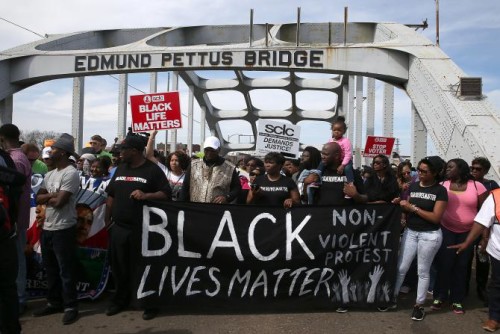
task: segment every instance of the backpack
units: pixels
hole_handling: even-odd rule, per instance
[[[8,153],[0,149],[0,161],[3,160],[6,166],[0,165],[0,240],[12,237],[16,234],[16,223],[18,212],[20,195],[21,195],[26,178],[22,173],[18,172],[12,159]]]

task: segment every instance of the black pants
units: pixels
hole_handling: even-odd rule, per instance
[[[490,257],[491,266],[491,270],[492,274],[488,291],[489,299],[488,297],[489,305],[489,318],[500,322],[500,261],[492,257]]]
[[[443,236],[443,241],[435,259],[437,268],[437,275],[434,287],[434,299],[438,299],[444,302],[448,300],[452,303],[462,303],[465,297],[466,293],[467,266],[472,252],[472,246],[471,246],[457,255],[455,249],[448,249],[447,246],[458,244],[464,242],[469,232],[461,233],[454,233],[441,226]]]
[[[43,264],[47,272],[48,288],[47,300],[53,307],[76,308],[78,303],[77,301],[76,278],[77,253],[76,226],[67,229],[54,231],[43,230],[41,237],[41,245]]]
[[[127,307],[130,302],[132,289],[135,281],[138,256],[140,253],[140,231],[136,231],[130,228],[121,226],[115,223],[110,230],[109,254],[111,269],[115,286],[115,293],[112,299],[112,303],[121,307]]]
[[[19,308],[16,282],[18,270],[17,249],[15,237],[4,240],[0,240],[0,332],[3,334],[20,333],[21,329],[19,321]]]
[[[471,275],[471,271],[473,259],[475,254],[476,260],[476,277],[477,291],[485,293],[489,275],[490,261],[483,262],[479,261],[477,253],[477,248],[482,238],[481,235],[474,243],[474,251],[469,260],[467,276],[467,292],[469,291],[469,287]],[[486,253],[486,258],[489,259],[489,257]]]

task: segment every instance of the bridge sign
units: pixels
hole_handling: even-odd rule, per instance
[[[261,118],[258,122],[258,132],[256,145],[256,149],[260,152],[264,153],[269,152],[278,152],[286,157],[297,158],[299,153],[300,126],[287,123],[265,120]]]
[[[132,132],[146,132],[154,130],[160,130],[177,129],[182,127],[181,120],[181,115],[179,99],[179,92],[170,92],[166,93],[159,93],[140,95],[131,96],[130,101],[132,117]]]
[[[363,154],[364,157],[374,157],[380,154],[387,155],[391,155],[392,151],[395,140],[395,138],[391,137],[368,136],[366,142],[365,148]]]

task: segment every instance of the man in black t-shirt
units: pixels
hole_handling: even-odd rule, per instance
[[[322,161],[325,166],[325,169],[321,178],[321,185],[318,192],[318,195],[314,203],[321,205],[344,205],[356,203],[364,203],[367,199],[364,191],[363,182],[358,172],[355,171],[354,176],[354,181],[352,184],[348,184],[345,175],[338,175],[337,170],[338,166],[341,164],[342,160],[341,148],[337,143],[333,142],[324,145],[321,152]],[[347,194],[349,197],[345,198]]]
[[[108,194],[106,205],[105,223],[108,228],[113,223],[110,233],[110,263],[116,289],[111,303],[106,312],[108,316],[116,315],[129,305],[131,287],[135,264],[134,260],[140,250],[140,243],[142,216],[144,201],[153,200],[171,200],[171,189],[164,173],[156,164],[146,159],[143,154],[145,142],[140,136],[128,135],[122,143],[120,155],[123,163],[118,166],[106,190]],[[158,309],[148,309],[144,310],[143,319],[148,321],[156,316]]]

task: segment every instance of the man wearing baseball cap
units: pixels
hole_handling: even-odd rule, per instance
[[[120,155],[122,162],[117,168],[106,189],[108,196],[106,203],[105,223],[110,232],[110,238],[109,243],[111,268],[115,284],[115,292],[106,311],[106,316],[112,316],[118,314],[128,307],[131,297],[130,292],[132,288],[138,254],[140,250],[143,207],[146,201],[153,200],[171,200],[171,190],[165,174],[158,165],[146,159],[143,153],[146,145],[146,138],[138,135],[127,135],[120,147]],[[143,315],[143,320],[152,320],[158,313],[158,308],[145,308]]]
[[[77,218],[76,207],[76,195],[79,189],[80,179],[77,171],[71,164],[69,159],[71,155],[76,155],[74,147],[74,137],[64,132],[52,145],[50,156],[54,169],[47,173],[36,196],[36,203],[46,205],[46,216],[41,237],[41,245],[43,264],[47,272],[48,290],[46,306],[33,312],[33,316],[40,317],[64,311],[64,315],[62,321],[65,326],[76,321],[78,317],[76,266],[78,262],[77,255],[76,228]]]
[[[182,190],[181,200],[195,202],[199,202],[223,204],[231,202],[238,197],[241,190],[241,185],[238,174],[236,170],[236,166],[219,155],[221,143],[217,137],[212,136],[205,139],[204,144],[204,158],[192,160],[186,174]]]

